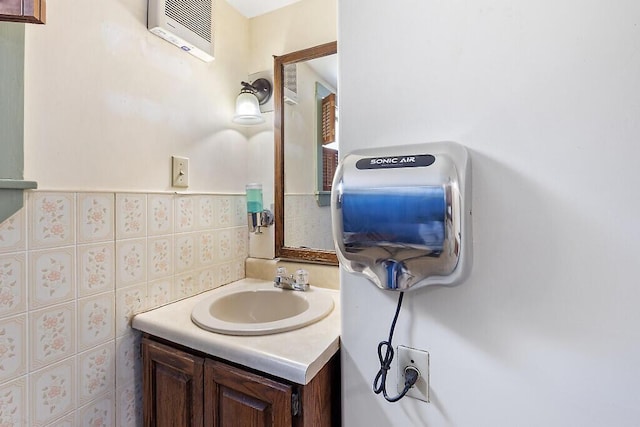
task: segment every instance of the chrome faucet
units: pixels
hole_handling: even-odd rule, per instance
[[[297,270],[295,275],[287,275],[286,268],[282,267],[278,267],[276,271],[276,275],[274,279],[274,286],[283,289],[290,290],[305,291],[309,289],[309,285],[308,280],[309,273],[305,270],[301,269]]]

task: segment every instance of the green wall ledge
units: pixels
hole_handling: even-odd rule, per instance
[[[0,223],[2,223],[16,212],[23,207],[24,200],[23,193],[24,190],[37,188],[37,182],[33,181],[18,180],[12,179],[0,179]]]

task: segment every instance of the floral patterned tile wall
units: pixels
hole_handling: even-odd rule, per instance
[[[94,426],[121,427],[142,425],[140,335],[129,326],[133,315],[243,278],[248,245],[244,196],[66,192],[27,191],[25,207],[0,225],[0,426]]]

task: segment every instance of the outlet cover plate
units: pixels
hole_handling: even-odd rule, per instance
[[[404,388],[404,369],[408,366],[414,366],[420,372],[420,376],[418,380],[411,389],[407,392],[406,396],[415,398],[429,403],[429,353],[425,351],[399,345],[397,348],[398,362],[398,382],[397,386],[399,394]]]
[[[189,159],[185,157],[172,156],[172,186],[177,187],[181,187],[185,188],[188,187]]]

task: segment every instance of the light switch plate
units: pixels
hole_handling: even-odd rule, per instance
[[[189,169],[188,165],[189,163],[189,159],[185,157],[172,156],[172,185],[175,187],[181,187],[185,188],[189,186],[188,185],[189,179],[188,180]]]
[[[404,388],[404,370],[408,365],[417,368],[420,373],[419,378],[412,388],[407,392],[406,396],[429,402],[429,353],[425,351],[411,348],[399,345],[397,348],[398,360],[398,392],[402,392]]]

